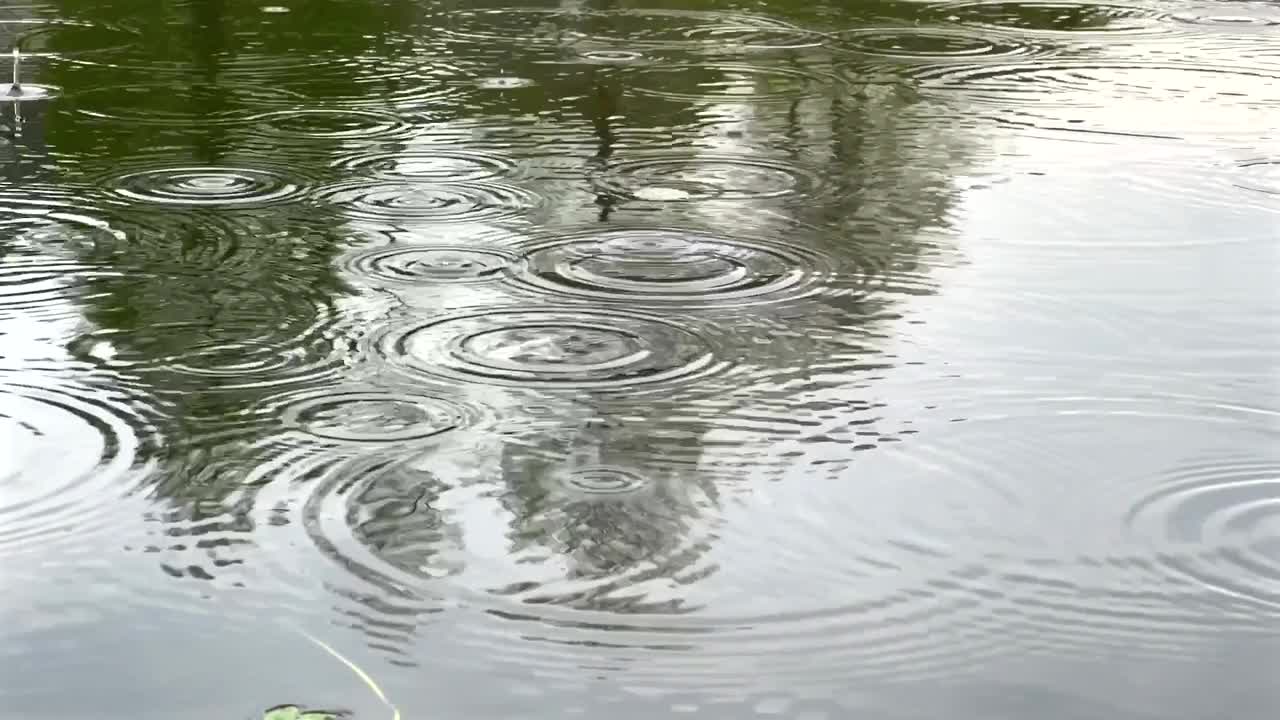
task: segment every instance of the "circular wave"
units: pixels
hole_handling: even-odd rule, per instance
[[[959,29],[936,27],[871,27],[842,31],[833,35],[832,45],[841,50],[867,56],[897,60],[926,61],[960,61],[965,62],[995,60],[1043,53],[1043,48],[1010,38],[1005,38],[992,34],[980,34]]]
[[[276,522],[280,528],[299,528],[357,586],[376,588],[383,610],[422,602],[461,603],[484,611],[484,620],[459,626],[451,638],[488,658],[491,672],[537,664],[546,678],[579,677],[582,666],[626,656],[628,676],[645,685],[710,694],[839,692],[852,681],[920,681],[1018,661],[1032,651],[1077,658],[1123,649],[1127,657],[1185,651],[1207,627],[1249,627],[1246,619],[1173,582],[1152,548],[1129,537],[1144,522],[1163,533],[1172,507],[1199,526],[1253,541],[1251,562],[1273,561],[1275,461],[1197,464],[1232,469],[1235,490],[1188,504],[1195,491],[1159,494],[1123,519],[1133,482],[1163,456],[1242,440],[1270,453],[1276,445],[1247,430],[1276,414],[1223,408],[1195,399],[1125,399],[979,396],[938,423],[877,452],[852,452],[865,425],[852,415],[841,429],[838,405],[821,412],[824,427],[807,424],[805,437],[750,453],[751,437],[733,436],[738,450],[703,459],[695,441],[706,429],[674,427],[668,421],[558,424],[409,458],[399,452],[287,468],[308,483],[271,482],[258,505],[305,519]],[[1197,544],[1212,533],[1192,530],[1186,537]]]
[[[228,282],[226,274],[188,277],[158,274],[129,284],[135,298],[149,298],[147,308],[162,307],[171,313],[182,312],[182,321],[152,321],[144,334],[130,329],[102,328],[83,334],[70,344],[70,351],[98,366],[129,377],[144,376],[154,387],[169,387],[179,392],[196,377],[203,392],[265,388],[320,381],[339,373],[351,359],[357,326],[364,320],[338,310],[322,288],[308,287],[312,279],[281,277],[283,271],[272,271],[270,280],[242,277],[245,286]],[[386,312],[381,304],[368,312]]]
[[[0,377],[0,445],[6,449],[0,456],[0,554],[6,555],[65,541],[82,542],[88,534],[111,530],[108,520],[112,502],[136,490],[154,468],[164,442],[153,420],[129,397],[117,391],[107,392],[87,387],[34,386]]]
[[[787,163],[749,157],[717,154],[657,154],[652,156],[614,162],[596,182],[603,191],[632,199],[661,202],[712,200],[751,200],[810,194],[821,184],[816,174]]]
[[[646,60],[645,55],[637,51],[623,50],[607,50],[590,49],[580,51],[577,56],[578,59],[589,63],[603,65],[624,65],[642,63]]]
[[[539,308],[494,308],[464,311],[394,329],[380,336],[376,349],[388,363],[410,373],[448,379],[531,388],[565,388],[619,390],[642,385],[668,386],[716,371],[720,366],[708,341],[696,331],[655,316],[625,312],[582,308],[543,307]]]
[[[348,260],[347,266],[358,274],[380,281],[396,283],[447,282],[482,282],[499,278],[505,270],[517,261],[513,256],[501,250],[463,246],[414,245],[410,246],[397,245],[361,251]]]
[[[74,93],[70,98],[75,112],[94,119],[143,125],[171,125],[176,126],[241,124],[269,110],[280,109],[305,100],[304,96],[276,87],[259,87],[241,83],[233,85],[198,85],[181,81],[140,85],[115,85]]]
[[[457,182],[440,184],[381,181],[351,181],[323,188],[315,194],[316,201],[325,205],[331,205],[354,217],[375,220],[437,222],[484,222],[517,217],[540,206],[541,199],[529,190],[497,182]]]
[[[822,482],[792,460],[775,467],[794,469],[791,477],[757,475],[759,457],[739,458],[714,481],[699,464],[672,471],[670,483],[687,488],[674,506],[636,492],[634,477],[661,480],[632,466],[587,465],[572,471],[599,474],[605,494],[575,489],[569,466],[550,472],[579,502],[564,499],[566,491],[541,503],[509,504],[519,537],[528,537],[530,560],[502,568],[511,575],[532,564],[488,601],[490,621],[462,628],[465,643],[486,650],[522,639],[519,662],[534,662],[553,678],[581,663],[602,661],[605,655],[635,658],[627,670],[641,682],[674,691],[758,692],[765,688],[788,692],[834,690],[854,679],[895,680],[943,677],[1020,650],[1002,630],[1001,615],[1007,609],[992,569],[983,566],[982,542],[963,533],[973,526],[983,533],[991,512],[1005,512],[1017,503],[998,480],[976,474],[953,478],[933,464],[940,452],[916,456],[907,447],[867,457],[837,482]],[[614,522],[631,531],[637,524],[604,511],[616,509],[632,513],[648,509],[659,528],[596,538],[590,532]],[[468,568],[449,581],[460,584],[485,577],[484,567]],[[900,525],[917,517],[934,521],[935,526]],[[924,490],[918,501],[906,501],[903,490]]]
[[[423,394],[377,391],[342,391],[327,389],[287,397],[271,403],[285,425],[322,440],[364,444],[401,443],[426,440],[475,423],[476,411],[452,400]]]
[[[766,67],[727,63],[723,64],[668,64],[627,68],[630,77],[627,83],[628,91],[641,95],[685,102],[722,103],[761,102],[788,102],[820,96],[839,80],[813,71],[794,68]]]
[[[1204,28],[1231,31],[1256,30],[1280,25],[1280,12],[1273,3],[1261,2],[1242,2],[1237,0],[1228,4],[1212,3],[1180,4],[1180,9],[1168,16],[1174,21]]]
[[[370,56],[351,58],[345,62],[326,65],[321,73],[312,68],[305,68],[294,76],[277,79],[276,85],[313,103],[319,103],[331,108],[338,108],[405,111],[430,107],[451,100],[464,91],[465,74],[445,59],[421,57],[420,51],[408,51],[394,56]]]
[[[821,290],[823,281],[834,273],[834,265],[826,258],[801,247],[677,228],[647,227],[600,229],[593,227],[533,240],[520,247],[521,260],[514,278],[541,292],[599,301],[690,304],[730,302],[736,304],[773,301]]]
[[[308,192],[309,184],[301,179],[294,179],[275,171],[258,168],[211,167],[158,168],[138,171],[115,177],[108,181],[115,193],[128,199],[142,202],[171,205],[244,206],[259,206],[297,201]]]
[[[564,473],[561,482],[571,490],[591,495],[609,495],[633,493],[647,485],[646,478],[638,472],[609,466],[597,466],[577,469]]]
[[[377,178],[396,181],[429,182],[475,182],[512,174],[515,168],[515,163],[499,155],[459,149],[434,148],[393,152],[358,153],[336,161],[333,165],[339,169],[360,173],[368,173]]]
[[[942,90],[980,106],[1006,113],[1013,124],[1054,127],[1077,132],[1102,132],[1176,139],[1185,134],[1200,134],[1213,136],[1266,135],[1272,130],[1262,119],[1272,111],[1270,98],[1258,90],[1280,81],[1280,74],[1248,68],[1171,63],[1060,61],[1033,63],[1005,63],[972,67],[936,68],[916,76],[924,87]]]
[[[43,57],[47,56],[70,57],[119,49],[137,42],[139,35],[137,30],[120,25],[69,19],[39,18],[27,19],[7,18],[0,20],[0,31],[9,37],[17,37],[12,44],[26,56]]]
[[[985,0],[974,2],[967,1],[935,5],[935,13],[950,21],[972,26],[998,30],[1012,30],[1026,33],[1069,34],[1075,35],[1101,33],[1105,34],[1158,33],[1167,31],[1166,15],[1147,6],[1086,2],[1074,0]]]
[[[1136,500],[1125,517],[1136,533],[1156,543],[1160,563],[1166,570],[1231,599],[1274,611],[1280,608],[1280,457],[1251,459],[1224,457],[1180,465],[1150,494]]]
[[[64,307],[68,303],[76,301],[81,293],[96,280],[109,277],[122,278],[128,275],[126,270],[68,259],[57,258],[42,254],[8,255],[0,265],[0,317],[11,317],[47,311],[69,312],[74,309]]]
[[[309,142],[315,140],[377,140],[381,141],[406,136],[411,129],[407,122],[395,115],[378,111],[334,108],[309,108],[268,112],[254,117],[254,128],[273,139],[282,139]]]
[[[278,464],[270,477],[260,481],[255,507],[283,509],[289,517],[273,525],[303,528],[314,546],[334,561],[334,568],[349,575],[346,582],[333,583],[364,595],[368,586],[381,589],[386,600],[429,597],[441,601],[464,599],[515,609],[526,603],[548,603],[570,608],[599,604],[623,606],[656,564],[672,579],[705,571],[705,543],[710,527],[700,527],[699,514],[715,512],[716,488],[680,460],[690,453],[670,438],[671,427],[639,437],[633,428],[603,428],[591,424],[548,424],[535,431],[475,437],[418,454],[372,450],[357,456],[316,455]],[[479,541],[469,519],[492,513],[498,546]],[[661,612],[660,599],[652,607]]]
[[[487,8],[450,12],[443,26],[444,33],[460,40],[509,42],[514,39],[539,46],[558,46],[588,43],[622,45],[628,47],[718,51],[764,50],[794,50],[821,46],[822,35],[775,19],[744,14],[692,10],[644,8],[608,10],[573,10],[518,8]]]

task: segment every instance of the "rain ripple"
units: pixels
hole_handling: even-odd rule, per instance
[[[449,12],[443,27],[447,34],[460,40],[509,42],[514,38],[541,46],[588,45],[608,45],[634,48],[718,52],[762,50],[796,50],[820,46],[823,38],[821,34],[770,18],[744,14],[661,8],[634,8],[611,10],[570,10],[523,8],[484,8]]]
[[[587,300],[624,303],[696,305],[739,305],[774,301],[832,290],[838,267],[833,259],[801,246],[738,236],[728,236],[674,227],[637,226],[601,230],[595,227],[565,230],[519,243],[520,261],[514,280],[538,292]]]
[[[256,116],[252,119],[254,130],[269,138],[273,142],[288,142],[306,144],[319,140],[329,140],[337,142],[356,140],[369,141],[384,141],[406,137],[411,133],[411,126],[399,116],[372,110],[312,107],[299,109],[273,111]]]
[[[538,389],[593,389],[601,392],[668,388],[673,384],[688,383],[727,368],[716,356],[714,336],[709,329],[687,325],[664,317],[640,313],[566,306],[520,306],[467,310],[400,325],[380,334],[373,349],[387,364],[413,377],[440,380],[453,380]]]
[[[1154,492],[1137,500],[1125,518],[1135,531],[1157,545],[1160,563],[1168,572],[1269,613],[1280,612],[1280,457],[1225,457],[1183,464],[1166,476]]]
[[[16,382],[16,377],[0,377],[0,481],[0,555],[21,554],[30,549],[68,541],[83,544],[87,535],[111,531],[112,498],[120,498],[138,489],[162,455],[163,439],[149,404],[119,391],[104,392],[95,388],[43,383],[39,387],[30,385],[29,373],[22,374],[26,382]]]
[[[231,85],[211,85],[172,81],[133,85],[111,85],[76,93],[69,98],[72,110],[92,119],[131,124],[187,127],[244,123],[268,110],[280,110],[305,100],[303,96],[275,86],[258,86],[242,83]]]
[[[658,65],[629,67],[624,69],[628,75],[627,86],[630,93],[686,103],[792,102],[822,96],[841,83],[837,77],[816,70],[793,67],[773,67],[727,63],[675,63]]]
[[[1012,123],[1023,125],[1050,125],[1064,129],[1176,139],[1184,135],[1200,135],[1216,139],[1241,135],[1266,136],[1273,132],[1266,119],[1274,109],[1260,89],[1280,83],[1280,74],[1240,66],[1226,67],[1186,63],[1079,61],[1013,63],[957,68],[937,68],[918,76],[924,87],[949,93],[997,112]]]
[[[463,149],[426,147],[419,149],[407,149],[398,151],[362,152],[335,161],[333,166],[341,170],[370,175],[385,180],[413,182],[472,182],[512,175],[517,167],[514,162],[499,155]]]
[[[187,310],[186,319],[153,322],[154,332],[142,336],[130,330],[105,327],[82,333],[70,346],[71,351],[124,378],[144,377],[153,382],[160,376],[197,382],[203,392],[240,390],[307,383],[331,377],[344,368],[355,348],[355,329],[364,317],[342,311],[322,289],[308,286],[308,277],[290,277],[278,270],[271,273],[271,280],[243,278],[238,286],[219,274],[189,277],[154,273],[130,288],[135,295],[153,294]],[[387,311],[383,303],[374,303],[361,310],[375,315]],[[175,393],[183,391],[185,383],[170,385]]]
[[[1138,5],[1085,2],[1074,0],[985,0],[979,1],[964,0],[935,6],[934,11],[939,17],[965,25],[998,30],[1014,30],[1026,33],[1052,35],[1085,36],[1099,34],[1107,37],[1118,34],[1159,34],[1168,31],[1164,13]]]
[[[370,444],[386,444],[420,442],[465,427],[475,426],[485,416],[482,411],[461,401],[413,392],[395,392],[373,388],[361,389],[326,388],[322,390],[306,390],[271,399],[259,412],[279,417],[284,426],[314,439],[339,443]]]
[[[811,196],[821,183],[816,174],[793,164],[748,156],[692,153],[657,153],[628,158],[624,157],[610,164],[595,181],[600,190],[621,197],[645,201],[666,202],[712,200],[758,200],[798,195]]]
[[[289,202],[304,197],[312,184],[302,179],[295,179],[279,171],[255,167],[162,167],[132,172],[113,177],[107,183],[115,193],[130,200],[167,205],[258,206]]]
[[[678,611],[677,607],[659,596],[670,595],[672,583],[689,582],[714,569],[705,564],[706,543],[715,511],[717,489],[705,478],[692,475],[696,450],[690,436],[665,423],[637,436],[633,426],[585,420],[577,425],[550,420],[533,428],[508,428],[499,436],[471,436],[446,432],[427,452],[412,452],[404,447],[344,456],[331,453],[297,453],[256,473],[256,512],[285,536],[299,536],[299,530],[348,577],[331,585],[350,597],[374,597],[369,590],[377,588],[386,603],[425,608],[463,600],[519,613],[521,607],[610,608],[617,612]],[[468,519],[491,513],[497,539],[478,536]],[[511,545],[507,551],[491,547],[492,540]],[[371,614],[386,616],[384,609],[370,605]]]
[[[501,249],[458,245],[395,245],[358,251],[344,261],[344,266],[359,276],[384,283],[416,285],[425,282],[483,282],[500,278],[505,270],[516,262],[515,256]]]
[[[79,58],[85,55],[121,49],[139,41],[138,30],[122,25],[63,18],[0,18],[0,32],[7,37],[16,37],[13,44],[24,56],[38,57]]]
[[[542,200],[536,193],[521,187],[494,181],[479,181],[435,183],[376,181],[349,181],[321,188],[313,196],[318,204],[334,207],[352,217],[377,221],[428,223],[465,222],[488,222],[519,217],[542,206]]]

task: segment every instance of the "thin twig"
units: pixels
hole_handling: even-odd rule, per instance
[[[399,711],[369,674],[328,644],[299,627],[291,626],[304,637],[341,662],[354,672],[387,707],[393,711],[392,720],[401,720],[401,716]]]

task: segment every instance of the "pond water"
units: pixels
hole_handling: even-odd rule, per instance
[[[1280,3],[1272,1],[890,0],[650,0],[511,5],[415,0],[27,0],[0,3],[0,51],[19,50],[19,86],[0,101],[0,719],[249,719],[283,704],[381,718],[475,719],[632,718],[959,719],[1272,718],[1280,696],[1273,674],[1280,659]]]

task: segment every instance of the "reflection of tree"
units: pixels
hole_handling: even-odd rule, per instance
[[[569,177],[548,178],[540,189],[556,202],[550,227],[619,221],[711,227],[729,239],[777,231],[776,241],[814,245],[870,276],[912,263],[921,251],[916,234],[947,214],[947,179],[964,157],[954,132],[917,115],[910,94],[831,81],[821,92],[786,103],[763,104],[727,96],[701,104],[633,98],[625,68],[542,64],[548,53],[486,41],[478,65],[499,56],[509,74],[537,80],[542,90],[489,93],[431,110],[489,128],[499,137],[517,132],[528,118],[555,118],[555,133],[543,133],[535,162],[551,158],[572,168]],[[253,386],[252,369],[232,383],[163,369],[169,360],[199,349],[228,349],[219,359],[233,368],[236,353],[267,331],[301,333],[350,291],[335,279],[331,267],[350,227],[325,208],[287,204],[257,208],[154,211],[131,206],[123,212],[151,228],[116,250],[120,276],[97,279],[84,299],[84,316],[112,346],[111,352],[154,370],[136,375],[191,432],[186,463],[157,477],[159,492],[197,517],[236,489],[235,472],[211,474],[202,462],[216,463],[231,442],[220,439],[277,388]],[[351,83],[352,63],[313,69],[288,62],[273,70],[271,58],[319,57],[406,60],[404,53],[445,50],[404,36],[430,33],[416,2],[310,2],[284,19],[264,18],[258,4],[195,0],[183,16],[167,4],[137,1],[65,7],[66,16],[107,23],[126,18],[143,29],[144,39],[126,56],[132,68],[153,64],[190,89],[192,123],[163,127],[96,121],[71,111],[59,112],[49,125],[59,152],[77,159],[62,169],[63,179],[85,182],[119,173],[120,160],[149,152],[167,164],[285,167],[303,178],[331,179],[334,157],[360,148],[352,142],[317,139],[267,143],[245,124],[197,122],[200,117],[262,111],[234,92],[245,79],[266,87],[281,83],[313,99],[367,93],[370,108],[411,80]],[[477,460],[504,485],[501,503],[511,517],[506,538],[511,555],[537,559],[541,573],[494,588],[525,601],[620,612],[676,612],[688,610],[672,587],[705,571],[707,534],[691,533],[713,513],[719,489],[699,465],[698,443],[712,420],[684,427],[680,463],[665,460],[650,421],[616,419],[626,414],[606,399],[592,398],[582,422],[566,411],[562,432],[498,443],[500,450]],[[691,167],[708,154],[767,159],[801,168],[823,180],[825,194],[665,206],[598,192],[583,181],[640,148],[686,155]],[[459,545],[464,534],[438,507],[451,484],[428,469],[399,464],[373,474],[346,500],[355,537],[388,565],[403,572],[447,575],[454,570],[439,548]],[[810,300],[802,307],[756,306],[729,319],[722,308],[713,319],[751,334],[831,317],[840,328],[871,324],[890,301],[852,295]],[[75,92],[154,80],[146,72],[53,64],[48,81]],[[799,369],[830,360],[830,347],[816,342],[762,346],[745,360],[767,370]],[[752,55],[755,65],[803,66],[839,78],[839,58],[801,50]],[[706,71],[688,76],[692,85],[716,80],[718,59],[666,50],[663,58],[703,63]],[[638,487],[614,494],[591,493],[591,482],[620,482],[619,477],[583,477],[596,471],[632,476]],[[86,364],[102,356],[95,342],[74,344]],[[707,4],[671,1],[646,5],[692,11]],[[444,287],[437,292],[442,308],[466,292]],[[605,33],[609,19],[596,17],[586,25]],[[139,111],[164,99],[139,95]],[[636,591],[648,581],[665,593]],[[675,403],[649,412],[677,414]],[[767,227],[763,213],[784,221]],[[500,411],[524,412],[514,401]],[[237,63],[251,52],[254,64]]]
[[[529,603],[556,603],[580,609],[620,612],[678,612],[689,609],[681,598],[650,596],[652,589],[669,591],[672,584],[690,582],[703,568],[699,564],[708,548],[707,535],[689,532],[711,518],[699,516],[713,512],[719,493],[713,481],[698,466],[696,448],[702,431],[695,425],[680,428],[681,444],[658,435],[659,423],[611,422],[607,406],[595,408],[604,419],[587,420],[557,435],[547,434],[527,445],[507,444],[501,455],[502,475],[510,490],[502,499],[513,519],[510,531],[511,553],[539,558],[548,567],[566,566],[561,577],[529,582],[515,582],[501,590]]]

